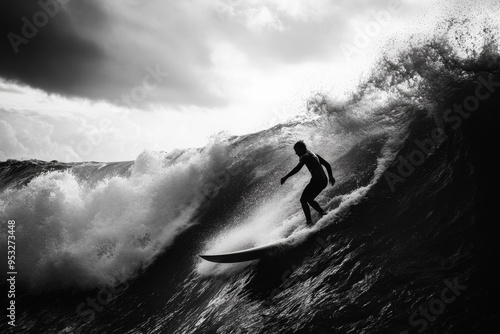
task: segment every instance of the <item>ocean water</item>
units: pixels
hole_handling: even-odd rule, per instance
[[[5,318],[0,322],[1,333],[427,333],[488,333],[498,326],[498,284],[493,270],[498,263],[497,218],[492,211],[496,177],[496,115],[500,106],[500,56],[497,31],[487,24],[477,35],[456,33],[462,28],[451,23],[444,33],[383,55],[367,77],[344,103],[332,102],[327,95],[312,95],[302,118],[245,136],[217,136],[206,147],[168,152],[145,151],[133,161],[68,163],[32,160],[0,162],[0,217],[5,228],[7,220],[16,220],[16,327],[10,327]],[[336,184],[325,189],[317,199],[330,213],[311,228],[306,228],[298,199],[309,177],[305,169],[281,187],[279,181],[298,161],[291,148],[299,138],[332,164]],[[203,261],[196,254],[227,252],[282,241],[285,250],[264,260],[235,264],[217,264]],[[0,243],[2,258],[7,258],[7,229],[2,227]],[[2,280],[2,291],[7,291],[6,280]],[[5,292],[3,306],[8,306]],[[4,260],[1,269],[8,271]]]

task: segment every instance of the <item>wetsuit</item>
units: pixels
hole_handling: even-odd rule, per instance
[[[300,157],[300,162],[304,163],[307,167],[310,172],[312,177],[309,183],[305,188],[300,199],[300,200],[307,222],[311,222],[311,215],[309,205],[321,214],[324,214],[324,210],[320,206],[314,199],[327,186],[328,180],[326,175],[320,162],[320,158],[315,154],[311,151],[307,150],[305,154]]]

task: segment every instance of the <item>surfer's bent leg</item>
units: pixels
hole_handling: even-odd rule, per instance
[[[301,204],[306,218],[306,222],[310,223],[311,221],[311,215],[309,205],[308,203],[310,199],[310,196],[312,185],[310,182],[305,188],[300,199]]]
[[[326,186],[326,182],[317,182],[311,181],[306,187],[303,192],[300,200],[307,222],[311,222],[311,217],[309,205],[315,209],[319,213],[324,216],[325,212],[320,206],[314,199]]]
[[[316,210],[316,211],[322,215],[326,213],[324,211],[316,201],[312,201],[308,203]]]
[[[320,206],[314,199],[315,198],[320,194],[322,190],[326,188],[327,184],[327,182],[320,182],[314,187],[314,191],[312,191],[311,195],[311,199],[309,202],[309,203],[316,211],[322,215],[326,214],[325,213],[323,209]]]
[[[311,181],[306,187],[303,192],[300,200],[307,222],[311,222],[311,215],[309,205],[310,205],[318,212],[322,215],[324,214],[324,210],[320,206],[314,199],[327,185],[322,182],[317,182]]]

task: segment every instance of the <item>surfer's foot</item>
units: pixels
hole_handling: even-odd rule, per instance
[[[328,214],[326,213],[328,212],[323,211],[319,213],[320,217],[322,217]]]
[[[312,221],[308,220],[310,221],[306,221],[306,225],[308,226],[312,226],[313,225]]]

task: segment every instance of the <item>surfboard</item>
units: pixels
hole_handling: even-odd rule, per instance
[[[286,246],[281,242],[279,243],[274,243],[244,250],[226,253],[218,254],[200,254],[199,256],[204,259],[208,261],[219,263],[233,263],[244,262],[248,261],[257,260],[274,255],[282,250]]]

